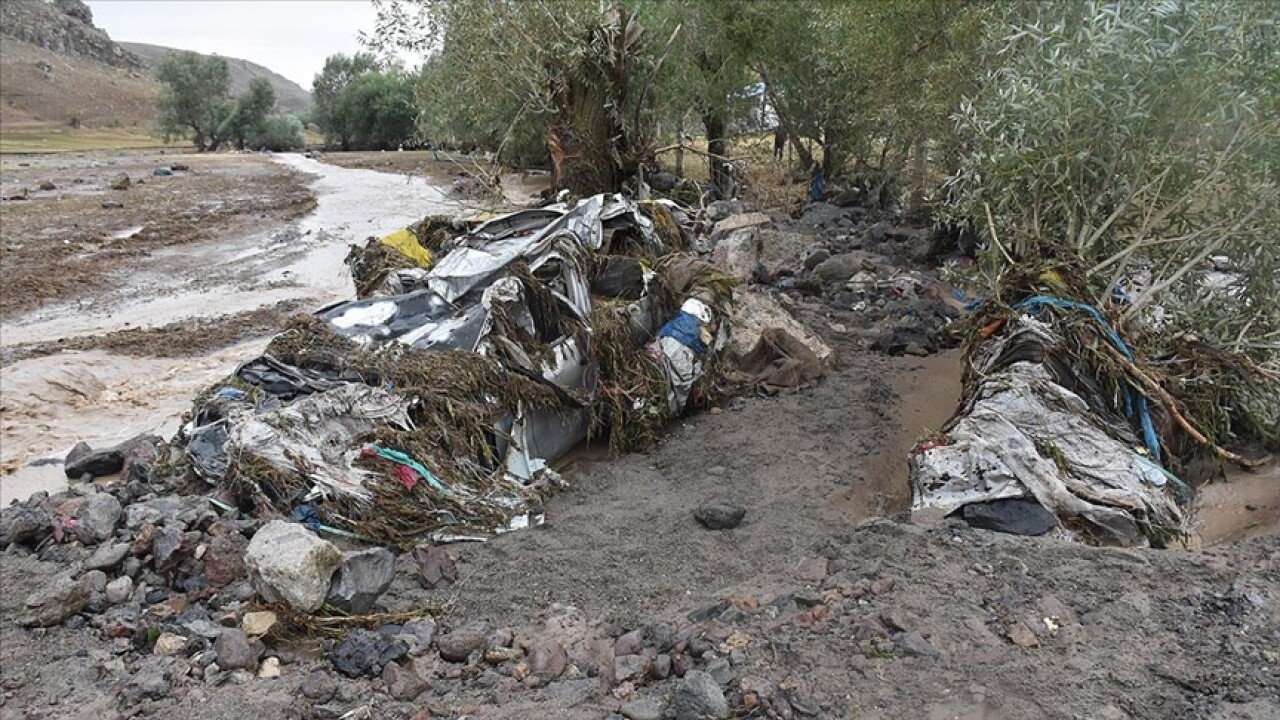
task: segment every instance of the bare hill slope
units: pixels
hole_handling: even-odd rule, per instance
[[[245,89],[253,78],[262,77],[270,82],[276,94],[277,106],[284,111],[298,111],[308,109],[312,103],[310,93],[295,83],[265,67],[242,59],[227,58],[230,73],[232,94],[237,95]],[[148,68],[154,68],[167,54],[181,51],[173,48],[134,42],[121,42],[116,43],[125,50],[139,57]]]

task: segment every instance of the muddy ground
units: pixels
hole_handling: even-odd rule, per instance
[[[1253,483],[1244,504],[1220,493],[1235,539],[1200,550],[1120,550],[998,535],[960,525],[923,528],[907,524],[904,452],[952,413],[958,388],[956,355],[897,359],[867,352],[857,337],[834,329],[857,324],[837,311],[802,308],[798,316],[836,348],[838,361],[819,387],[790,396],[741,398],[677,424],[654,451],[615,458],[588,446],[563,464],[568,486],[550,501],[547,524],[478,544],[448,546],[459,575],[450,587],[426,591],[406,555],[382,605],[391,612],[439,604],[442,631],[480,620],[523,640],[554,637],[569,649],[570,669],[551,684],[517,680],[506,665],[465,666],[424,655],[413,667],[431,687],[412,700],[395,699],[384,680],[347,680],[333,672],[316,639],[271,642],[282,676],[204,675],[183,661],[136,653],[133,640],[86,627],[20,628],[13,624],[31,590],[88,555],[75,544],[51,546],[36,554],[14,547],[0,556],[0,718],[154,717],[210,720],[250,718],[568,718],[655,717],[678,683],[652,677],[657,654],[718,675],[738,717],[991,719],[1280,718],[1280,537],[1275,536],[1276,493]],[[61,455],[78,439],[102,442],[172,425],[194,392],[258,350],[275,325],[295,308],[318,306],[351,292],[336,269],[347,244],[451,206],[422,173],[414,180],[352,168],[412,169],[411,152],[321,160],[227,155],[226,166],[129,189],[140,218],[179,218],[166,237],[186,238],[177,249],[124,239],[119,261],[99,262],[94,280],[67,296],[53,294],[5,319],[3,403],[4,498],[23,497],[49,478],[32,460]],[[58,213],[39,204],[3,203],[6,273],[10,243],[31,244],[44,227],[92,227],[105,191]],[[115,161],[142,170],[161,157],[103,155],[33,161],[22,181],[89,175],[94,163]],[[272,208],[204,215],[205,190],[142,197],[161,182],[209,182]],[[711,497],[731,497],[749,510],[740,528],[713,533],[694,522],[692,508]],[[636,629],[650,669],[646,680],[623,680],[613,659],[616,639]],[[103,243],[99,238],[68,254],[24,252],[53,272]],[[143,678],[160,679],[163,689],[138,693]],[[4,190],[11,188],[10,157],[3,158]],[[315,195],[312,215],[292,215]]]

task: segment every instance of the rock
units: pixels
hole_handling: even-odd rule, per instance
[[[614,657],[614,678],[615,684],[631,680],[642,680],[649,668],[649,660],[642,655],[633,654]]]
[[[299,690],[303,697],[318,703],[325,703],[332,699],[337,694],[338,688],[337,680],[329,673],[317,670],[310,673],[300,686]]]
[[[434,589],[447,587],[457,580],[457,571],[453,559],[443,547],[437,546],[419,546],[414,551],[413,556],[418,568],[423,586],[429,589]]]
[[[213,587],[223,587],[241,579],[245,574],[244,558],[249,542],[241,533],[228,530],[214,536],[210,542],[203,558],[204,576]]]
[[[131,184],[131,181],[128,175],[124,173],[121,173],[112,179],[111,184],[112,189],[117,190],[125,190],[129,188]]]
[[[766,213],[754,212],[733,215],[715,223],[710,234],[711,241],[717,243],[730,234],[741,229],[770,224],[771,219]]]
[[[229,627],[223,631],[214,642],[213,648],[217,655],[217,663],[220,669],[227,671],[239,669],[243,670],[254,671],[258,670],[258,661],[264,650],[262,643],[255,639],[250,639],[244,632]]]
[[[842,284],[859,273],[865,271],[874,272],[875,266],[871,259],[871,255],[862,251],[854,251],[830,256],[813,267],[811,274],[825,284],[837,283]]]
[[[660,702],[651,698],[634,698],[621,705],[620,711],[621,715],[629,720],[662,720],[662,708]]]
[[[177,634],[165,632],[160,634],[157,638],[153,650],[155,654],[172,656],[182,653],[188,643],[187,638]]]
[[[404,667],[394,662],[390,662],[385,665],[381,676],[388,693],[397,700],[406,701],[412,701],[431,688],[431,684],[421,677],[412,669]]]
[[[690,669],[679,683],[671,702],[669,715],[678,720],[726,720],[730,715],[728,703],[720,687],[708,673]]]
[[[332,579],[326,600],[328,604],[353,614],[367,614],[372,610],[376,601],[390,586],[394,577],[396,556],[386,548],[376,547],[360,551],[343,553],[341,564]]]
[[[245,563],[255,590],[268,602],[286,602],[296,610],[309,613],[319,609],[324,603],[333,574],[341,562],[342,556],[337,548],[300,525],[277,520],[266,524],[255,534],[246,551]]]
[[[806,270],[812,271],[822,263],[831,257],[831,253],[825,249],[817,249],[806,256],[803,263]]]
[[[568,657],[567,652],[560,641],[553,637],[541,636],[534,641],[528,649],[530,670],[533,675],[545,680],[550,680],[560,677],[568,667]]]
[[[246,612],[241,621],[240,628],[248,637],[260,637],[267,634],[275,625],[277,621],[277,617],[276,613],[269,611]]]
[[[38,188],[43,191],[52,191],[57,189],[57,186],[53,182],[48,180],[44,180],[39,183]]]
[[[615,656],[640,654],[642,652],[644,644],[644,633],[642,629],[636,629],[621,636],[615,641],[614,650]]]
[[[912,631],[904,633],[897,638],[895,645],[902,654],[909,656],[936,658],[940,656],[939,651],[926,641],[920,633]]]
[[[1021,622],[1015,621],[1006,628],[1006,632],[1009,639],[1012,643],[1020,647],[1028,649],[1038,647],[1039,642],[1035,635]]]
[[[669,192],[674,189],[679,182],[680,178],[672,173],[662,172],[658,172],[646,176],[646,179],[652,189],[658,192],[665,193]]]
[[[89,601],[90,589],[88,582],[74,580],[69,572],[55,576],[45,585],[28,596],[25,602],[26,611],[19,617],[18,624],[27,627],[45,627],[58,624],[82,611]]]
[[[411,656],[418,657],[427,653],[430,649],[437,632],[437,626],[434,620],[430,618],[418,618],[405,623],[399,636],[408,646],[408,652]]]
[[[743,213],[743,207],[741,202],[737,200],[723,200],[710,203],[706,208],[706,219],[712,224],[717,223],[733,215],[737,215]]]
[[[1058,525],[1057,517],[1032,498],[1010,498],[966,505],[963,509],[963,519],[972,527],[998,532],[1029,536],[1042,535]]]
[[[91,570],[81,575],[80,582],[85,583],[88,587],[91,593],[104,593],[108,581],[106,573],[100,570]]]
[[[738,527],[745,517],[747,510],[729,499],[718,498],[705,502],[694,511],[694,518],[706,528],[714,530],[730,529]]]
[[[795,573],[795,578],[802,582],[815,583],[819,583],[826,579],[829,573],[828,566],[828,559],[819,557],[817,558],[811,558],[803,561]]]
[[[124,698],[128,703],[135,704],[145,699],[159,699],[164,697],[169,693],[171,686],[166,671],[163,658],[155,658],[155,662],[140,662],[136,672],[129,678],[124,688]]]
[[[176,567],[182,558],[182,553],[184,534],[181,529],[174,527],[162,527],[154,530],[152,541],[153,566],[157,573],[166,573]]]
[[[24,543],[42,539],[50,530],[53,518],[51,513],[39,507],[32,507],[20,505],[14,505],[0,510],[0,548],[13,543]]]
[[[331,660],[338,671],[349,677],[377,677],[382,673],[385,665],[405,657],[407,650],[405,644],[398,639],[384,634],[360,629],[352,629],[331,653]]]
[[[258,678],[270,679],[279,678],[281,674],[279,657],[267,657],[262,663],[258,671]]]
[[[470,622],[437,638],[436,644],[442,658],[452,662],[465,662],[473,652],[483,651],[487,645],[488,625],[483,622]]]
[[[660,680],[665,679],[670,676],[672,669],[672,660],[670,656],[664,653],[656,656],[653,661],[650,670],[653,677]]]
[[[108,583],[105,589],[105,595],[108,602],[114,605],[118,605],[127,602],[132,595],[134,586],[132,578],[128,576],[122,576]]]
[[[115,544],[102,544],[86,562],[85,567],[90,570],[99,570],[110,571],[115,569],[124,559],[128,554],[130,543],[117,543]]]
[[[118,446],[100,450],[93,450],[87,443],[80,442],[67,455],[64,461],[64,472],[69,479],[78,479],[85,474],[89,474],[95,477],[110,475],[120,472],[123,465],[123,444]]]
[[[718,240],[714,249],[712,259],[715,265],[727,274],[744,282],[750,282],[755,279],[760,263],[760,246],[757,230],[753,228],[743,228],[728,234]]]
[[[101,201],[100,206],[104,209],[121,209],[125,206],[122,203],[115,201]]]
[[[805,251],[811,245],[811,238],[807,234],[769,229],[759,229],[757,236],[759,251],[759,271],[764,280],[771,280],[785,273],[792,273],[803,264]]]
[[[89,497],[80,508],[76,515],[75,535],[83,544],[90,545],[100,543],[112,537],[123,512],[121,504],[114,496],[104,492],[98,492]]]
[[[900,611],[892,610],[880,614],[880,621],[885,627],[894,632],[908,632],[914,625],[910,618],[904,613]]]
[[[739,288],[735,293],[735,300],[730,323],[733,330],[730,338],[729,351],[738,356],[744,356],[751,352],[767,330],[778,328],[798,339],[825,363],[833,354],[833,350],[791,315],[768,294],[748,288]]]
[[[719,685],[723,686],[727,685],[736,678],[736,674],[730,662],[723,658],[717,658],[708,662],[705,667],[705,672],[711,676]]]

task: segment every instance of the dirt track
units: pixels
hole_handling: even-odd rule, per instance
[[[716,658],[734,657],[729,695],[747,718],[746,697],[787,701],[790,717],[976,719],[1280,718],[1280,538],[1260,538],[1197,552],[1104,549],[996,535],[959,525],[927,529],[869,517],[901,514],[908,500],[897,457],[954,407],[954,358],[889,358],[868,353],[805,313],[836,348],[841,360],[819,388],[782,398],[747,398],[682,422],[653,452],[612,459],[587,448],[564,467],[569,486],[551,501],[547,525],[478,544],[452,546],[460,580],[450,588],[428,592],[419,586],[407,556],[384,603],[390,611],[442,603],[446,628],[479,619],[526,636],[572,636],[579,676],[534,689],[490,668],[465,675],[440,660],[430,669],[433,688],[412,703],[390,699],[381,681],[339,680],[338,696],[327,704],[305,699],[296,692],[311,670],[330,668],[314,643],[280,644],[280,679],[244,678],[207,683],[194,671],[175,667],[165,696],[128,706],[120,699],[137,667],[123,659],[134,639],[104,637],[89,629],[20,630],[11,622],[31,589],[88,554],[74,545],[52,545],[33,557],[15,550],[0,556],[0,716],[78,718],[142,715],[196,720],[337,717],[334,709],[375,718],[607,718],[627,701],[663,699],[674,683],[637,687],[628,696],[611,677],[614,638],[644,626],[650,646],[690,625],[689,613],[717,608],[701,625]],[[427,211],[417,207],[381,212],[369,197],[400,188],[390,181],[340,209],[325,205],[351,177],[336,173],[315,184],[322,218],[306,218],[287,239],[269,240],[289,223],[272,216],[248,233],[194,241],[176,253],[139,254],[160,269],[180,268],[205,304],[235,290],[255,300],[169,317],[162,311],[180,283],[101,297],[112,311],[90,316],[88,329],[68,306],[24,318],[17,330],[64,328],[68,351],[37,358],[50,347],[5,342],[6,351],[31,353],[5,367],[4,429],[7,458],[57,454],[81,437],[116,437],[183,410],[190,392],[250,355],[258,338],[213,353],[219,342],[182,330],[181,322],[221,323],[280,301],[318,304],[344,288],[331,279],[289,278],[280,271],[339,260],[346,241],[391,229]],[[736,530],[710,533],[691,519],[694,506],[714,496],[731,497],[749,509],[746,522]],[[188,358],[166,359],[169,348],[146,354],[147,343],[168,344],[183,332],[192,342]],[[118,327],[119,310],[135,319],[145,307],[141,330]],[[913,632],[936,653],[902,649]],[[339,237],[322,238],[317,222],[328,222]],[[14,402],[14,381],[35,391]],[[219,269],[199,277],[211,257]]]

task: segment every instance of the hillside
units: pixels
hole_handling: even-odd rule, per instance
[[[118,43],[94,25],[91,10],[79,0],[5,0],[0,3],[0,124],[7,136],[27,132],[67,131],[74,127],[133,129],[141,135],[153,123],[158,86],[150,70],[171,48],[135,43]],[[227,57],[233,93],[242,91],[253,77],[265,77],[274,87],[280,109],[294,111],[310,107],[310,95],[302,87],[259,65]]]
[[[227,58],[231,81],[231,91],[234,96],[243,91],[253,78],[262,77],[269,81],[275,91],[278,108],[287,111],[301,111],[311,107],[311,94],[295,83],[263,66],[241,59]],[[158,64],[167,54],[181,51],[173,48],[134,42],[118,42],[120,47],[138,57],[148,69]]]

